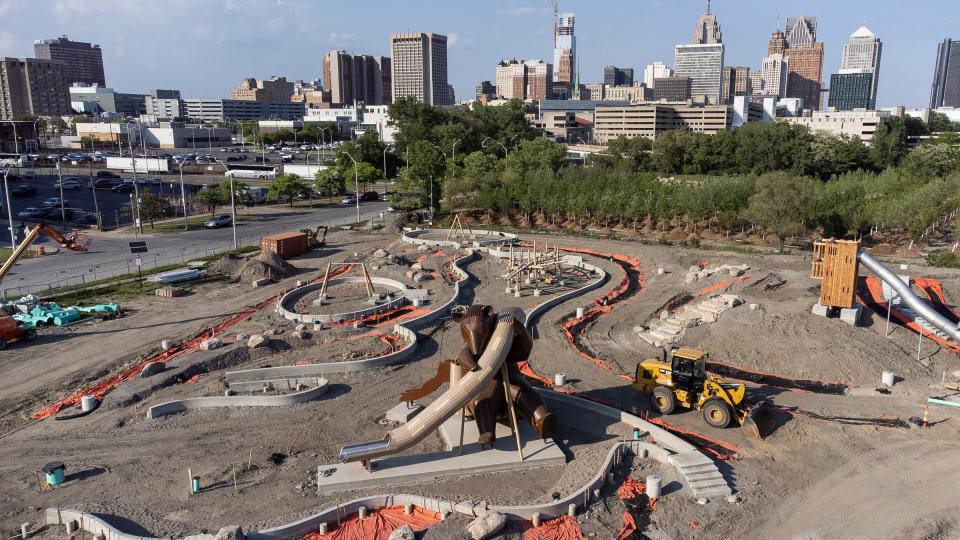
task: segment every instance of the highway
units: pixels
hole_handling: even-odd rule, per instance
[[[5,298],[16,298],[28,292],[37,292],[52,286],[78,285],[94,280],[136,271],[136,256],[130,254],[128,242],[135,240],[146,240],[149,253],[140,256],[144,270],[155,266],[177,263],[232,248],[232,231],[230,227],[210,230],[203,229],[172,234],[150,234],[150,226],[145,224],[143,236],[137,236],[131,231],[96,232],[92,228],[88,233],[92,238],[89,251],[84,253],[62,250],[54,255],[22,259],[0,284],[0,294]],[[315,209],[278,206],[258,207],[249,211],[250,219],[237,222],[238,244],[242,246],[259,245],[260,237],[269,234],[315,227],[319,225],[335,226],[356,222],[356,206],[338,204]],[[380,201],[360,203],[361,218],[379,220],[388,205]]]

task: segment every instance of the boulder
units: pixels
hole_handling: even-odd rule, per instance
[[[245,540],[245,534],[240,526],[235,525],[221,528],[215,536],[216,540]]]
[[[413,275],[411,279],[416,283],[420,283],[429,279],[429,275],[423,272],[418,272]]]
[[[477,503],[475,501],[467,499],[469,500],[462,501],[455,504],[453,509],[455,512],[468,515],[473,516],[473,509]]]
[[[295,325],[295,330],[300,331],[305,330],[307,327],[307,325],[303,323],[302,323]]]
[[[410,269],[415,272],[420,271],[423,269],[423,265],[419,263],[415,263],[411,265]]]
[[[200,350],[204,350],[204,351],[217,349],[222,346],[221,339],[214,337],[208,339],[201,342],[199,346]]]
[[[396,529],[389,535],[388,540],[415,540],[415,533],[410,525],[402,525]]]
[[[689,284],[692,283],[697,280],[697,274],[692,272],[686,274],[685,279],[685,283]]]
[[[492,511],[488,511],[482,516],[477,518],[469,524],[466,530],[473,540],[483,540],[491,537],[501,530],[507,522],[506,516],[500,512]]]
[[[293,337],[306,340],[306,339],[310,339],[311,335],[310,333],[305,330],[297,330],[292,333]]]
[[[145,378],[163,372],[165,368],[164,364],[160,362],[148,362],[142,369],[140,373],[140,378]]]
[[[387,251],[381,248],[379,249],[378,249],[374,252],[373,256],[377,258],[384,258],[388,256],[389,255]]]
[[[247,346],[251,348],[257,348],[267,346],[270,340],[265,336],[261,334],[256,334],[251,336],[250,336],[247,342]]]
[[[258,287],[262,287],[268,285],[272,282],[272,280],[268,278],[261,278],[263,279],[258,279],[252,282],[253,287],[257,288]]]

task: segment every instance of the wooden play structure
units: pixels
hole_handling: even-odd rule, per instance
[[[321,302],[326,299],[331,273],[332,266],[341,266],[354,267],[359,263],[338,262],[329,262],[325,271],[318,300]],[[376,294],[368,271],[364,262],[359,262],[360,267],[366,288],[367,296],[372,298]]]
[[[532,247],[527,249],[520,247],[516,248],[511,244],[509,253],[507,273],[503,277],[507,282],[509,288],[514,292],[521,291],[524,285],[536,287],[537,283],[542,280],[547,284],[560,283],[563,277],[562,260],[558,245],[555,245],[551,248],[545,243],[540,250],[535,242]]]
[[[838,240],[832,238],[815,241],[813,245],[813,257],[810,278],[821,280],[821,287],[819,303],[824,306],[845,309],[852,308],[854,304],[856,279],[859,271],[859,263],[858,254],[860,247],[860,241]]]
[[[457,238],[461,239],[466,238],[471,238],[475,235],[466,222],[462,212],[458,212],[455,216],[452,222],[445,239],[448,240],[452,238]]]

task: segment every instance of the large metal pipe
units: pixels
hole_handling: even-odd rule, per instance
[[[895,290],[899,296],[907,305],[924,319],[948,335],[954,341],[960,344],[960,329],[913,293],[909,285],[902,280],[894,273],[869,254],[861,250],[857,253],[859,261],[878,277],[882,281]]]

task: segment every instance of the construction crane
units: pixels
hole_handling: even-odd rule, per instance
[[[18,245],[6,262],[0,268],[0,282],[12,268],[18,259],[22,256],[41,233],[44,233],[62,247],[70,250],[83,252],[87,251],[90,241],[88,237],[76,229],[65,236],[52,227],[43,223],[39,223],[32,229],[27,234],[23,242]]]
[[[553,42],[552,46],[556,46],[556,42],[558,31],[558,0],[551,0],[552,7],[553,21]]]

